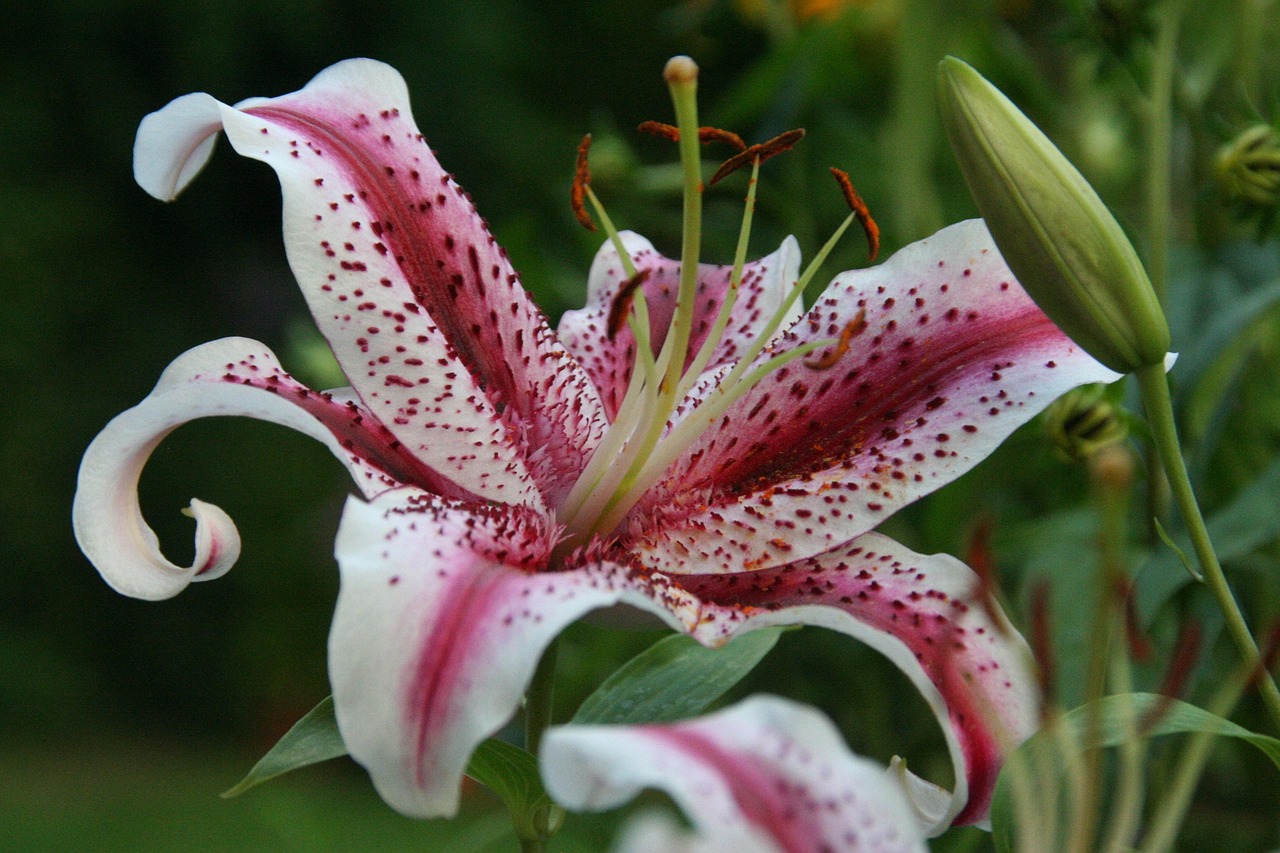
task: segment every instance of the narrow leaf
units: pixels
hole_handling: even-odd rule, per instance
[[[1163,543],[1175,553],[1188,573],[1196,582],[1204,583],[1204,578],[1195,568],[1185,552],[1171,537],[1157,516],[1152,518],[1156,532]]]
[[[769,628],[750,632],[738,637],[719,649],[710,649],[683,635],[675,635],[662,639],[623,665],[583,702],[571,722],[579,724],[634,724],[671,722],[692,717],[702,712],[749,673],[774,646],[784,628]]]
[[[1135,693],[1109,696],[1088,705],[1075,708],[1062,719],[1081,751],[1092,748],[1116,746],[1124,742],[1128,731],[1155,708],[1163,709],[1159,720],[1145,733],[1145,737],[1184,733],[1203,732],[1235,738],[1255,746],[1280,769],[1280,740],[1255,733],[1199,707],[1179,700],[1148,693]],[[1035,778],[1044,788],[1037,793],[1037,797],[1054,797],[1067,786],[1066,766],[1059,747],[1063,740],[1056,732],[1042,730],[1026,742],[1007,760],[994,792],[991,811],[993,838],[998,853],[1011,853],[1016,849],[1015,812],[1011,790],[1013,782],[1007,767],[1019,760],[1025,767],[1052,768],[1048,771],[1037,771]],[[1090,738],[1093,721],[1096,725]]]
[[[1180,353],[1177,365],[1179,381],[1186,387],[1194,387],[1207,373],[1214,362],[1225,353],[1247,328],[1280,302],[1280,281],[1274,281],[1236,298],[1229,304],[1209,314],[1210,322],[1198,324],[1194,334],[1185,336],[1187,347]]]
[[[1229,504],[1209,518],[1207,526],[1219,559],[1224,563],[1247,554],[1280,536],[1280,505],[1274,498],[1280,491],[1280,458],[1278,458]],[[1136,581],[1138,607],[1143,624],[1148,624],[1168,599],[1189,582],[1189,578],[1176,568],[1177,556],[1164,550],[1153,555],[1140,572]],[[1183,548],[1190,544],[1184,533],[1174,539]]]
[[[493,791],[507,807],[518,832],[524,837],[538,837],[539,823],[543,829],[554,818],[553,805],[543,789],[535,758],[521,748],[490,738],[476,749],[468,765],[467,774]],[[224,798],[235,797],[267,781],[290,771],[345,755],[347,751],[337,727],[333,699],[330,695],[295,724],[248,773],[237,785],[222,794]]]
[[[473,754],[467,768],[467,775],[489,788],[502,800],[510,813],[518,835],[523,839],[534,839],[544,836],[550,822],[556,819],[554,812],[559,811],[543,789],[536,758],[525,750],[505,742],[492,738],[480,744]]]
[[[260,784],[292,770],[345,755],[347,751],[337,727],[333,699],[331,695],[323,700],[295,724],[249,772],[239,783],[221,795],[225,798],[235,797]]]

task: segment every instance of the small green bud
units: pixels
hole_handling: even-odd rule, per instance
[[[1219,150],[1215,165],[1215,174],[1228,200],[1241,203],[1251,208],[1271,208],[1280,206],[1280,132],[1266,124],[1257,124],[1246,129]]]
[[[1089,459],[1103,449],[1124,441],[1128,435],[1128,426],[1122,412],[1105,397],[1106,385],[1088,385],[1068,391],[1046,409],[1044,423],[1046,432],[1055,454],[1064,461],[1077,462]]]
[[[1028,294],[1061,329],[1101,363],[1125,374],[1143,366],[1163,363],[1170,343],[1169,328],[1144,268],[1121,228],[1081,174],[1018,108],[970,66],[950,56],[940,63],[938,82],[943,123],[967,183],[1002,255]]]

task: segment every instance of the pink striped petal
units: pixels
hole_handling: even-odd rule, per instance
[[[239,554],[240,540],[233,521],[217,506],[194,500],[191,509],[197,523],[195,562],[189,567],[176,566],[161,555],[156,537],[141,515],[137,493],[138,480],[149,456],[169,432],[186,422],[203,417],[241,415],[282,424],[321,441],[343,463],[368,496],[409,481],[434,488],[444,494],[463,496],[463,491],[404,452],[396,440],[357,404],[307,389],[282,370],[272,352],[259,342],[229,337],[194,348],[176,359],[164,372],[155,388],[140,404],[114,418],[88,448],[81,465],[73,511],[74,530],[81,548],[112,587],[125,595],[152,600],[174,596],[193,580],[209,580],[227,572]]]
[[[366,768],[382,797],[397,810],[412,816],[441,816],[455,813],[464,769],[475,746],[504,725],[516,709],[545,647],[563,628],[590,610],[624,602],[661,615],[671,621],[694,619],[695,601],[677,589],[663,594],[662,582],[633,579],[615,565],[540,574],[556,538],[546,519],[526,507],[451,503],[413,489],[384,494],[368,504],[352,498],[344,514],[335,547],[342,580],[329,646],[329,665],[339,727],[351,755]],[[677,609],[680,617],[669,615],[660,600]]]
[[[541,762],[548,791],[561,805],[574,810],[602,810],[622,805],[648,787],[666,791],[690,819],[703,841],[696,849],[723,853],[841,851],[852,853],[926,850],[903,791],[881,766],[851,754],[833,725],[816,710],[776,697],[755,697],[704,718],[665,726],[560,726],[547,732]]]
[[[589,272],[587,306],[564,314],[557,329],[566,348],[579,359],[599,390],[610,418],[615,415],[627,388],[634,359],[635,338],[629,328],[622,329],[611,342],[607,335],[607,321],[611,306],[627,276],[611,241],[604,242]],[[725,331],[706,367],[710,368],[736,360],[745,346],[759,335],[799,275],[800,252],[795,239],[788,237],[775,253],[744,266],[743,279]],[[630,231],[620,234],[638,272],[649,272],[643,286],[649,314],[654,354],[662,347],[674,312],[681,268],[680,262],[659,255],[647,239]],[[699,265],[699,282],[689,357],[691,361],[709,334],[728,290],[732,266]]]
[[[778,348],[840,336],[844,327],[864,312],[866,327],[831,367],[816,370],[801,359],[771,374],[728,411],[671,469],[632,516],[639,552],[650,567],[670,572],[738,571],[789,562],[833,548],[874,527],[899,508],[953,480],[992,452],[1008,435],[1068,389],[1085,383],[1114,381],[1118,376],[1084,353],[1049,321],[1015,281],[979,219],[947,228],[900,251],[882,266],[840,274],[811,310],[784,337]]]
[[[869,532],[833,552],[797,563],[749,573],[677,576],[680,586],[704,602],[700,624],[691,630],[703,642],[714,643],[744,630],[772,625],[803,624],[820,626],[847,633],[883,653],[913,681],[938,717],[950,748],[958,782],[948,808],[941,814],[931,797],[917,804],[921,812],[933,815],[932,835],[955,822],[965,824],[985,821],[992,791],[1005,754],[1037,729],[1039,701],[1028,648],[994,603],[978,599],[978,579],[972,570],[949,555],[922,556],[881,535]]]
[[[325,70],[300,91],[277,98],[245,100],[234,109],[204,94],[182,97],[142,122],[135,151],[135,173],[143,187],[168,199],[192,178],[211,151],[209,135],[222,128],[240,154],[268,163],[277,171],[284,193],[285,240],[290,262],[319,326],[364,404],[415,454],[474,493],[508,503],[551,501],[569,487],[604,423],[598,397],[586,375],[562,349],[463,190],[442,170],[411,118],[405,83],[391,67],[370,60],[349,60]]]

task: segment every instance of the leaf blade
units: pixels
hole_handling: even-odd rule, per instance
[[[719,649],[710,649],[683,635],[674,635],[660,640],[622,666],[582,703],[572,720],[573,724],[631,724],[672,722],[694,716],[703,711],[748,674],[773,647],[784,628],[768,628],[743,634]]]

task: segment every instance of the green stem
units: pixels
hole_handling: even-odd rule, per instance
[[[558,641],[553,640],[543,653],[526,694],[524,710],[525,749],[536,757],[539,752],[542,736],[551,722],[554,696],[554,680],[558,651]],[[520,837],[521,853],[545,853],[547,839],[551,830],[546,825],[545,817],[540,815],[538,820],[539,834],[536,838]]]
[[[1184,820],[1218,733],[1212,730],[1202,729],[1192,733],[1172,773],[1172,782],[1145,832],[1142,853],[1166,853],[1173,850],[1178,832]],[[1254,667],[1247,666],[1237,674],[1229,678],[1209,704],[1207,711],[1223,719],[1229,716],[1246,688]]]
[[[1167,276],[1172,208],[1172,167],[1173,86],[1178,36],[1186,0],[1167,0],[1161,12],[1154,48],[1147,129],[1147,163],[1145,189],[1146,217],[1148,246],[1147,271],[1158,301],[1163,305],[1167,295]],[[1149,518],[1155,520],[1163,518],[1166,512],[1168,483],[1160,473],[1154,454],[1148,453],[1147,505]],[[1152,521],[1151,538],[1154,542],[1154,521]]]
[[[1149,250],[1147,268],[1153,288],[1162,304],[1165,300],[1167,287],[1167,271],[1170,223],[1172,212],[1172,166],[1173,84],[1177,53],[1177,41],[1186,0],[1168,0],[1159,21],[1151,73],[1150,112],[1147,133],[1148,140],[1146,196]]]
[[[525,748],[531,755],[538,756],[542,735],[551,722],[554,697],[554,680],[558,651],[558,641],[553,641],[544,652],[535,672],[526,694],[525,705]]]
[[[1169,480],[1174,497],[1185,523],[1206,584],[1224,616],[1227,630],[1247,665],[1258,666],[1260,655],[1257,645],[1233,596],[1215,552],[1189,479],[1179,444],[1167,377],[1162,364],[1139,368],[1136,373],[1155,447]],[[1264,703],[1276,726],[1280,728],[1280,691],[1269,672],[1263,671],[1258,684]]]

